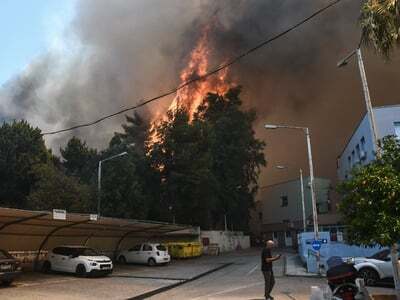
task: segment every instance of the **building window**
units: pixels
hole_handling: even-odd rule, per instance
[[[351,159],[352,165],[351,168],[355,163],[355,151],[353,150],[351,154]]]
[[[286,238],[291,238],[291,232],[292,231],[288,230],[285,232]]]
[[[396,134],[397,138],[400,138],[400,122],[394,122],[395,136]]]
[[[358,143],[356,146],[356,150],[358,161],[362,160],[361,159],[360,147]]]
[[[259,212],[258,215],[259,220],[262,220],[263,216],[262,212]]]
[[[286,196],[281,196],[281,207],[287,207],[288,205],[288,197]]]
[[[317,212],[320,214],[325,214],[329,212],[329,206],[328,202],[319,202],[321,203],[317,203]]]
[[[361,150],[364,151],[365,151],[365,140],[364,136],[363,136],[360,141],[361,145]]]
[[[365,160],[366,158],[365,142],[365,138],[363,136],[360,141],[361,145],[361,149],[360,158],[361,160]]]
[[[351,158],[352,157],[348,156],[348,168],[351,169],[352,167],[352,163]]]

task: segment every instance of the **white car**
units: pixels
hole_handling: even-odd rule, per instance
[[[60,246],[62,247],[57,247],[48,253],[47,260],[43,264],[43,272],[55,271],[73,273],[83,277],[90,274],[99,274],[106,275],[112,273],[113,269],[113,265],[111,259],[108,257],[100,254],[94,249],[82,246]]]
[[[129,263],[148,264],[149,266],[153,266],[159,264],[168,264],[171,259],[167,249],[163,244],[157,244],[146,243],[142,244],[136,245],[128,250],[123,251],[119,253],[118,258],[119,263]]]
[[[378,281],[393,278],[393,272],[390,254],[390,249],[386,249],[376,253],[370,257],[357,257],[349,259],[348,262],[353,263],[358,272],[360,277],[364,279],[365,284],[371,286],[375,285]]]

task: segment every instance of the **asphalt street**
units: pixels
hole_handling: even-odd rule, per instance
[[[233,300],[237,299],[258,300],[263,299],[264,282],[260,267],[260,249],[253,249],[216,256],[204,256],[196,259],[176,260],[167,266],[150,267],[137,265],[117,265],[112,275],[100,278],[79,278],[69,274],[45,274],[29,272],[25,274],[10,287],[0,287],[0,300],[36,300],[49,299],[56,300],[91,299],[96,300],[133,299],[175,300],[228,299]],[[276,300],[305,300],[310,298],[311,286],[327,287],[325,278],[290,277],[284,276],[284,260],[282,259],[274,263],[274,271],[276,279],[276,284],[272,294]],[[373,288],[377,293],[390,293],[391,289]]]
[[[149,299],[177,299],[193,300],[210,299],[247,299],[252,300],[263,299],[264,289],[264,280],[260,268],[260,255],[259,250],[253,250],[249,252],[234,253],[224,257],[225,260],[233,262],[233,264],[219,271],[203,277],[195,281],[187,283],[163,293],[154,296]],[[317,278],[289,277],[284,276],[284,262],[282,258],[281,260],[274,263],[274,271],[276,279],[276,284],[272,294],[276,300],[281,300],[296,299],[301,300],[309,299],[310,289],[312,285],[325,286],[325,279]]]

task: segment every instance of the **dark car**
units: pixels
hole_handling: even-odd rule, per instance
[[[0,283],[7,286],[11,284],[16,277],[20,275],[21,271],[21,269],[20,262],[17,260],[5,250],[0,249]]]

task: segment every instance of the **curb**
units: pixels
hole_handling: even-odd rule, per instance
[[[289,277],[293,277],[310,278],[324,278],[326,277],[318,274],[302,275],[292,274],[288,274],[287,269],[287,256],[285,256],[284,259],[284,276]]]

